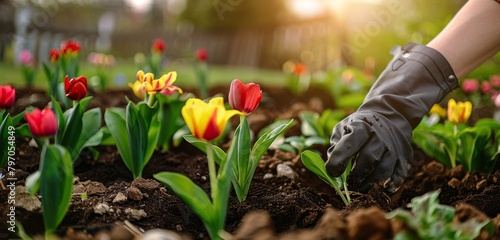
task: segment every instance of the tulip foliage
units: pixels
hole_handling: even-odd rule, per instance
[[[235,151],[237,151],[235,162],[233,166],[234,177],[233,184],[235,191],[240,202],[245,200],[255,171],[261,158],[273,142],[289,128],[293,125],[293,119],[286,123],[281,124],[273,129],[263,133],[256,141],[252,149],[251,144],[251,136],[249,124],[245,116],[254,111],[260,102],[262,95],[259,85],[253,83],[243,84],[240,80],[236,79],[231,84],[229,96],[229,103],[231,107],[241,113],[241,119],[240,124],[235,131],[232,144],[235,145]],[[199,137],[186,136],[185,139],[192,144],[204,152],[207,152],[206,145],[197,140]],[[227,156],[223,150],[214,145],[210,148],[216,149],[215,161],[220,165]]]
[[[58,122],[54,112],[47,108],[41,111],[38,108],[31,112],[26,111],[25,117],[32,135],[39,139],[38,143],[43,145],[40,160],[40,168],[26,179],[26,185],[29,191],[33,194],[39,191],[42,198],[43,217],[44,219],[46,237],[55,231],[63,219],[69,207],[72,193],[73,175],[73,158],[68,150],[63,146],[59,144],[50,144],[49,139],[58,132]]]
[[[490,172],[494,169],[500,155],[500,124],[492,119],[481,119],[476,122],[474,126],[468,126],[466,123],[471,113],[472,108],[469,102],[456,102],[452,99],[448,103],[447,119],[442,123],[435,123],[435,121],[429,121],[427,116],[422,122],[413,132],[413,141],[430,156],[433,157],[448,167],[454,167],[458,164],[462,164],[468,171],[478,170],[484,172]]]
[[[73,161],[76,161],[80,153],[84,148],[96,146],[100,144],[104,135],[104,128],[101,128],[102,122],[102,115],[101,111],[98,107],[85,111],[92,97],[87,97],[77,102],[74,107],[63,112],[61,106],[54,100],[52,101],[59,124],[58,130],[55,138],[55,142],[66,147],[70,153]]]
[[[207,155],[211,192],[210,198],[204,190],[187,177],[181,174],[173,172],[163,172],[153,175],[157,180],[169,186],[202,220],[209,234],[211,239],[221,239],[219,234],[224,228],[227,210],[227,205],[233,173],[230,169],[232,169],[233,163],[238,156],[238,152],[235,144],[232,144],[227,155],[220,149],[209,142],[220,137],[230,118],[240,112],[233,110],[226,110],[222,98],[219,97],[211,99],[207,104],[200,99],[189,98],[182,109],[182,115],[192,134],[191,137],[196,138],[198,144],[204,145],[204,149]],[[215,161],[219,158],[222,153],[226,156],[221,160],[219,169],[216,171]],[[191,138],[187,135],[186,139]]]
[[[158,119],[158,103],[151,107],[145,102],[138,103],[137,105],[130,101],[125,109],[121,108],[111,108],[106,110],[105,117],[106,124],[115,142],[121,157],[127,167],[132,173],[134,179],[142,176],[142,172],[144,167],[150,159],[157,144],[159,133],[160,123]]]

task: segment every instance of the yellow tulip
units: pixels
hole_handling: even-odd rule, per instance
[[[192,134],[197,138],[206,141],[210,141],[220,136],[223,132],[230,118],[237,114],[243,114],[236,110],[226,110],[222,96],[211,99],[208,103],[196,98],[191,98],[187,100],[181,111],[183,117]]]
[[[444,118],[446,116],[447,110],[443,108],[438,104],[434,104],[432,108],[430,109],[429,113],[430,115],[435,114],[436,114],[442,118]]]
[[[472,109],[472,105],[470,101],[462,102],[457,102],[453,99],[448,100],[448,110],[447,108],[448,119],[451,123],[456,125],[460,123],[464,123],[467,122],[471,114]]]
[[[138,98],[143,99],[145,98],[145,90],[142,83],[140,81],[136,81],[132,84],[133,83],[128,83],[129,87],[131,87],[134,93]]]

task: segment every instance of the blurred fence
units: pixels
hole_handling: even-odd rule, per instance
[[[116,31],[111,34],[111,48],[106,51],[120,58],[129,58],[138,52],[148,53],[152,40],[156,38],[163,38],[167,44],[167,57],[171,60],[190,60],[197,48],[207,48],[210,63],[215,64],[239,66],[280,68],[283,62],[292,59],[299,61],[314,61],[319,65],[339,59],[339,53],[333,46],[337,45],[340,40],[337,29],[331,21],[312,21],[312,22],[283,26],[276,29],[244,29],[234,32],[208,32],[195,30],[191,27],[171,29],[170,30],[145,28],[139,31]],[[96,50],[96,42],[100,36],[96,28],[82,27],[77,24],[71,27],[64,28],[59,26],[48,24],[41,26],[34,24],[28,24],[21,32],[15,22],[4,21],[0,20],[0,38],[2,42],[0,46],[0,58],[7,43],[15,44],[14,50],[18,52],[23,49],[30,49],[39,61],[48,60],[50,48],[57,48],[62,40],[72,39],[82,42],[84,54]]]

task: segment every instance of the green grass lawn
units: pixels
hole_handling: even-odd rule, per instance
[[[229,66],[215,66],[209,65],[208,82],[209,86],[224,84],[229,84],[233,79],[238,78],[244,82],[254,82],[267,85],[283,85],[285,80],[285,76],[281,71],[273,70],[250,68],[233,67]],[[129,61],[120,61],[113,67],[107,69],[105,74],[109,80],[108,86],[118,88],[128,86],[124,85],[116,85],[113,80],[118,74],[122,74],[125,78],[127,83],[135,81],[135,77],[138,67],[134,65],[132,60]],[[182,87],[192,87],[198,84],[193,65],[176,64],[167,66],[164,70],[165,73],[169,71],[177,71],[178,76],[175,85]],[[16,87],[21,87],[25,85],[21,70],[20,68],[7,63],[0,63],[0,85],[10,84]],[[96,68],[83,62],[80,66],[79,74],[84,75],[88,78],[96,74]],[[41,66],[38,66],[35,82],[35,86],[41,88],[45,87],[47,81]]]

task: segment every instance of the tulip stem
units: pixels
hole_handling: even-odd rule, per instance
[[[148,105],[149,107],[153,107],[155,99],[155,94],[149,94]]]
[[[212,202],[213,201],[219,191],[218,192],[218,188],[216,170],[214,159],[213,150],[211,143],[207,142],[206,143],[207,147],[206,148],[206,152],[208,163],[210,181]]]

